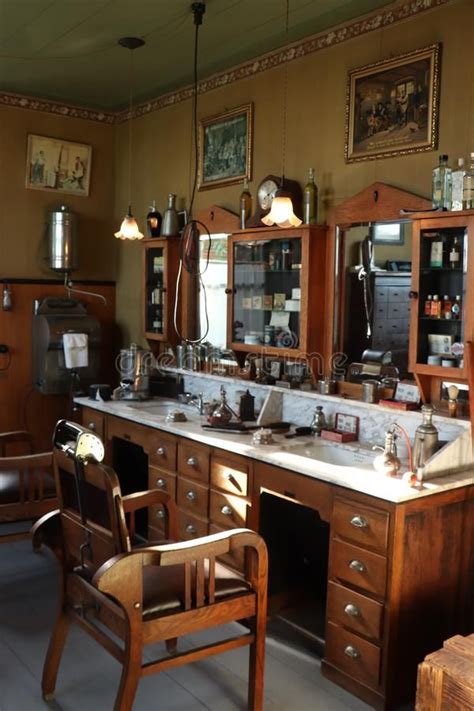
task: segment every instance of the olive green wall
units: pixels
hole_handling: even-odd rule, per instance
[[[340,201],[378,180],[429,197],[431,173],[439,152],[447,152],[452,160],[474,149],[473,82],[474,65],[471,59],[472,29],[474,25],[474,1],[456,0],[452,4],[391,27],[381,29],[288,64],[287,134],[285,174],[290,178],[305,182],[308,168],[314,166],[324,206]],[[442,42],[439,151],[348,164],[344,162],[344,124],[347,74],[350,69],[434,43]],[[160,210],[164,209],[167,192],[176,192],[183,204],[189,203],[191,158],[191,102],[184,102],[138,119],[134,122],[133,143],[133,206],[143,229],[148,204],[154,197]],[[282,167],[282,100],[281,91],[284,69],[277,68],[229,85],[199,97],[198,116],[206,117],[250,101],[254,102],[253,176],[251,187],[253,195],[260,180],[268,173],[280,174]],[[135,243],[119,245],[117,317],[124,329],[125,339],[141,341],[140,304],[141,248]],[[117,128],[117,169],[115,219],[119,223],[127,205],[127,125]],[[197,193],[195,208],[200,209],[214,203],[236,212],[241,185]],[[320,216],[324,219],[327,211],[323,209]]]
[[[79,270],[73,274],[73,278],[96,279],[115,279],[115,241],[112,236],[113,224],[112,215],[114,192],[114,128],[100,123],[26,109],[0,106],[0,279],[11,278],[33,279],[38,278],[54,278],[54,273],[45,266],[45,225],[49,212],[64,203],[78,216],[79,260]],[[28,134],[35,134],[90,144],[92,148],[92,170],[89,197],[29,189],[25,187],[27,141]]]

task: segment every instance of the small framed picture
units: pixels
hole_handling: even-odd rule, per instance
[[[373,225],[372,242],[375,244],[379,244],[404,245],[404,234],[403,225],[398,222],[396,223],[381,223]]]
[[[340,413],[336,413],[335,424],[335,428],[337,432],[343,433],[347,433],[357,435],[359,428],[359,419],[357,416]]]
[[[269,311],[273,310],[273,295],[269,295],[265,294],[263,297],[263,309],[265,310],[269,310]]]
[[[26,188],[47,191],[54,193],[60,192],[83,196],[88,196],[89,190],[91,167],[91,154],[92,150],[90,145],[30,134],[28,137],[26,167]]]
[[[242,308],[245,309],[252,309],[252,297],[243,297],[242,300]]]
[[[253,296],[252,299],[252,308],[256,310],[262,310],[263,302],[262,296]]]
[[[286,294],[284,293],[275,293],[273,296],[273,310],[277,311],[281,310],[282,312],[285,308]]]

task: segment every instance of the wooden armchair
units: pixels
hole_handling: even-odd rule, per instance
[[[16,431],[0,434],[0,523],[8,523],[34,520],[57,507],[57,502],[53,475],[52,452],[34,454],[30,433],[23,431]],[[30,524],[27,529],[8,533],[0,533],[0,544],[26,538],[30,536]]]
[[[250,647],[248,706],[254,711],[262,710],[267,590],[267,553],[264,541],[258,534],[246,529],[234,530],[186,542],[131,548],[125,516],[142,506],[163,505],[165,512],[165,535],[173,538],[177,535],[176,506],[167,494],[160,491],[149,491],[122,497],[117,476],[109,467],[92,462],[82,466],[77,458],[54,448],[55,473],[59,498],[59,510],[44,517],[34,526],[34,546],[43,542],[51,547],[60,562],[62,570],[59,611],[45,660],[42,683],[43,696],[47,701],[53,698],[61,655],[70,623],[76,622],[122,664],[122,675],[113,711],[127,711],[131,709],[140,677],[194,661],[246,645]],[[213,644],[178,653],[176,640],[183,635],[245,618],[250,621],[250,631],[246,627],[240,635]],[[243,546],[248,552],[249,574],[244,578],[218,562],[215,558]],[[147,663],[142,662],[144,646],[161,641],[167,644],[162,658]],[[122,640],[120,645],[103,627]]]

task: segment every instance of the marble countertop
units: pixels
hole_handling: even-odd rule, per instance
[[[422,488],[412,488],[400,477],[387,477],[377,473],[370,462],[374,454],[369,447],[356,443],[343,445],[323,442],[312,437],[302,437],[287,439],[282,435],[274,435],[274,444],[264,445],[253,445],[251,433],[233,434],[204,430],[201,425],[206,424],[206,418],[199,415],[195,408],[168,399],[158,398],[142,402],[124,401],[100,402],[83,397],[74,399],[78,405],[91,408],[147,426],[163,430],[204,444],[271,464],[308,476],[395,503],[402,502],[460,487],[474,483],[474,469],[445,475],[423,483]],[[189,421],[177,423],[165,421],[168,411],[177,409],[184,411]],[[331,460],[350,461],[350,465],[331,463]],[[318,451],[323,453],[326,461],[317,460]]]

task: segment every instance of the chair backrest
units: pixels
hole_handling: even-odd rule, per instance
[[[64,548],[72,566],[80,566],[85,574],[92,575],[106,561],[113,556],[130,550],[130,542],[122,505],[120,486],[117,476],[113,470],[104,465],[91,462],[82,462],[55,446],[54,453],[54,470],[58,497]]]

